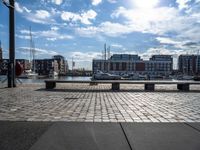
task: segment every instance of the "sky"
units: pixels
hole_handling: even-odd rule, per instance
[[[102,58],[102,52],[104,49],[104,43],[110,46],[111,54],[117,53],[136,54],[140,55],[143,59],[147,59],[154,54],[171,54],[174,58],[176,68],[176,60],[179,54],[197,54],[200,47],[200,0],[15,0],[15,16],[16,58],[20,58],[29,59],[30,36],[29,35],[31,27],[33,41],[35,42],[36,59],[46,58],[50,58],[54,55],[62,55],[67,59],[70,67],[72,57],[76,64],[75,68],[79,68],[92,69],[92,59],[97,58]],[[8,58],[9,32],[8,24],[9,12],[7,7],[0,2],[0,39],[2,43],[4,58]]]

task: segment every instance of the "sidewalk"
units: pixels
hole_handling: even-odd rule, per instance
[[[108,85],[89,86],[88,84],[58,84],[57,88],[53,90],[45,90],[44,84],[38,84],[26,85],[24,84],[14,89],[0,88],[0,120],[23,121],[52,121],[95,122],[200,122],[200,93],[199,86],[195,87],[191,92],[179,92],[175,90],[177,86],[158,86],[156,92],[145,92],[143,89],[143,85],[122,85],[120,92],[113,92]]]
[[[44,90],[44,84],[24,84],[12,89],[4,88],[0,88],[0,150],[92,150],[200,150],[200,93],[199,87],[193,87],[192,91],[188,92],[178,92],[174,86],[158,86],[156,92],[146,92],[142,90],[143,86],[128,85],[122,85],[120,92],[113,92],[108,85],[91,86],[82,84],[60,84],[57,89],[51,90]]]
[[[0,149],[3,150],[69,150],[200,150],[200,123],[89,123],[67,122],[8,122],[0,121]]]

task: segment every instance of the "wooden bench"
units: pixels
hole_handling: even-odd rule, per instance
[[[159,80],[161,81],[155,80],[157,81],[149,80],[150,81],[145,80],[139,81],[141,80],[136,81],[120,80],[95,80],[91,81],[75,80],[70,81],[62,80],[45,80],[46,88],[47,89],[52,89],[56,87],[56,83],[70,83],[87,84],[93,85],[102,84],[112,84],[112,90],[120,90],[120,84],[144,84],[144,90],[147,91],[154,91],[155,89],[155,85],[158,84],[175,84],[177,85],[177,89],[181,91],[189,91],[191,83],[192,84],[200,84],[200,82],[198,81],[167,81]]]

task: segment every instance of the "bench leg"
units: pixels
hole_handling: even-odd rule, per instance
[[[189,91],[189,84],[177,84],[177,89],[181,91]]]
[[[52,89],[56,87],[56,82],[46,82],[46,89]]]
[[[112,83],[112,90],[120,90],[120,84],[118,83]]]
[[[90,82],[89,86],[90,84],[90,86],[97,85],[99,84],[95,82]]]
[[[155,84],[145,84],[145,91],[154,91],[155,89]]]

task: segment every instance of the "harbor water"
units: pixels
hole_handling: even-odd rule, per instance
[[[42,78],[38,79],[40,78],[30,79],[18,79],[23,83],[42,83],[45,81],[43,80],[52,79],[57,79],[68,80],[66,81],[71,80],[69,81],[74,80],[83,80],[87,81],[92,79],[91,78],[90,76],[59,76],[61,77],[49,78]],[[2,81],[6,80],[8,78],[5,76],[0,76],[0,84],[2,84]],[[6,82],[7,81],[3,82],[6,83]]]

